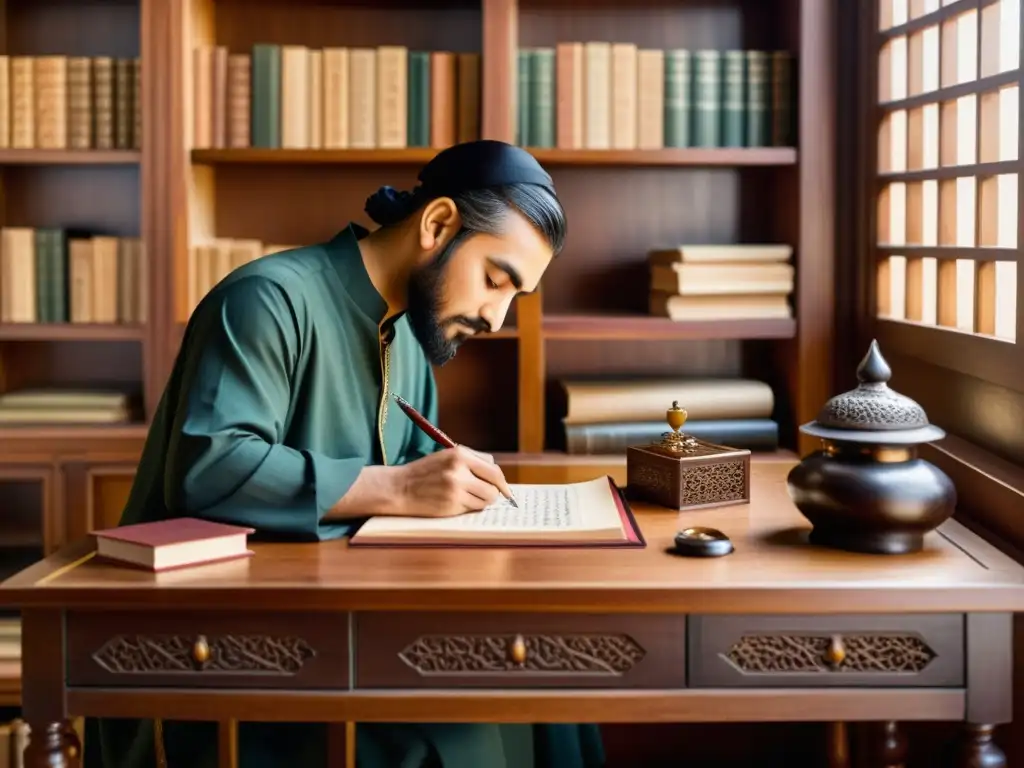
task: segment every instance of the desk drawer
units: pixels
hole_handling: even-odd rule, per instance
[[[348,613],[325,614],[282,613],[278,614],[187,612],[95,612],[77,611],[67,614],[68,686],[140,687],[171,686],[244,688],[347,689],[349,677]]]
[[[678,688],[685,687],[685,616],[657,615],[580,615],[566,614],[366,612],[355,615],[356,689],[383,688]]]
[[[911,615],[819,616],[691,616],[688,625],[689,679],[690,687],[838,687],[861,686],[916,687],[958,687],[964,685],[964,618],[961,614]]]

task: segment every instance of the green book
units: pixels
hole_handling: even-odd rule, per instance
[[[428,147],[430,142],[430,51],[410,51],[408,55],[408,75],[407,142],[409,147]]]
[[[530,123],[530,97],[531,51],[524,49],[520,49],[517,54],[517,133],[516,144],[522,147],[531,146]]]
[[[529,130],[530,146],[544,148],[554,147],[555,143],[555,50],[551,48],[538,48],[531,52],[529,74],[530,89],[529,96]]]
[[[745,52],[740,50],[729,50],[722,53],[722,92],[721,115],[722,131],[721,138],[723,147],[741,147],[745,145],[745,94],[744,84],[746,79],[745,66]]]
[[[694,58],[693,119],[693,147],[721,147],[722,134],[721,105],[722,101],[721,58],[720,51],[710,50],[696,51]]]
[[[50,251],[50,229],[34,229],[34,248],[36,303],[36,321],[40,323],[53,323],[51,304],[52,282],[52,273]]]
[[[746,51],[747,66],[746,113],[746,145],[752,147],[768,146],[770,137],[769,124],[769,104],[768,59],[766,51]]]
[[[252,49],[251,98],[251,143],[254,148],[279,148],[281,140],[280,109],[281,83],[281,53],[279,45],[269,44],[255,44]]]
[[[691,122],[692,116],[692,57],[690,51],[682,49],[665,50],[664,64],[664,146],[672,148],[689,147],[692,140]]]

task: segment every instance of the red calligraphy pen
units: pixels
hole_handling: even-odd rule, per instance
[[[397,394],[393,393],[393,397],[401,408],[417,427],[438,444],[446,448],[454,448],[458,445],[443,431],[431,423],[410,404]],[[518,507],[517,503],[511,494],[506,495],[502,493],[513,506]]]

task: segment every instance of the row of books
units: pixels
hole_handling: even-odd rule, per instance
[[[566,413],[562,420],[566,452],[575,455],[624,454],[629,446],[658,442],[663,434],[671,430],[666,421],[666,411],[674,400],[688,412],[683,431],[692,436],[712,443],[756,451],[772,451],[778,449],[778,424],[772,417],[775,403],[773,389],[762,381],[739,378],[659,378],[566,379],[560,382],[560,395],[565,401],[552,403],[554,409]]]
[[[112,425],[131,421],[136,414],[135,404],[127,393],[101,391],[46,389],[26,389],[0,394],[0,424],[10,425]],[[0,634],[0,653],[2,650],[2,634]]]
[[[145,249],[140,238],[93,235],[57,228],[3,227],[0,231],[0,323],[145,323],[147,317],[146,264]]]
[[[650,149],[685,147],[733,147],[788,146],[793,143],[792,55],[785,51],[731,50],[640,49],[635,44],[598,42],[565,42],[554,47],[522,49],[518,52],[517,86],[518,90],[517,143],[524,146],[570,149]]]
[[[785,319],[793,316],[789,300],[795,286],[795,270],[791,263],[792,247],[785,244],[755,244],[701,245],[695,244],[652,250],[647,254],[650,277],[649,309],[652,315],[669,318],[676,321],[703,321],[749,319]]]
[[[229,53],[225,46],[201,46],[194,50],[193,148],[358,149],[422,147],[441,148],[480,137],[480,54],[442,51],[411,51],[402,46],[313,49],[298,45],[255,44],[250,53]]]
[[[139,149],[142,137],[141,80],[139,58],[83,57],[57,55],[37,56],[4,56],[0,58],[0,148],[89,150],[94,149]]]
[[[193,311],[201,299],[230,272],[246,263],[262,256],[297,247],[292,245],[267,244],[258,239],[244,238],[222,238],[194,244],[190,249],[188,260],[188,302],[189,314]]]

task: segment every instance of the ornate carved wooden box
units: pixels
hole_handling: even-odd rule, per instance
[[[646,502],[678,510],[689,510],[749,502],[750,488],[750,451],[718,445],[698,439],[679,431],[685,422],[686,412],[674,401],[667,413],[667,421],[673,431],[665,433],[661,442],[645,446],[635,446],[627,449],[627,496],[632,500]]]

